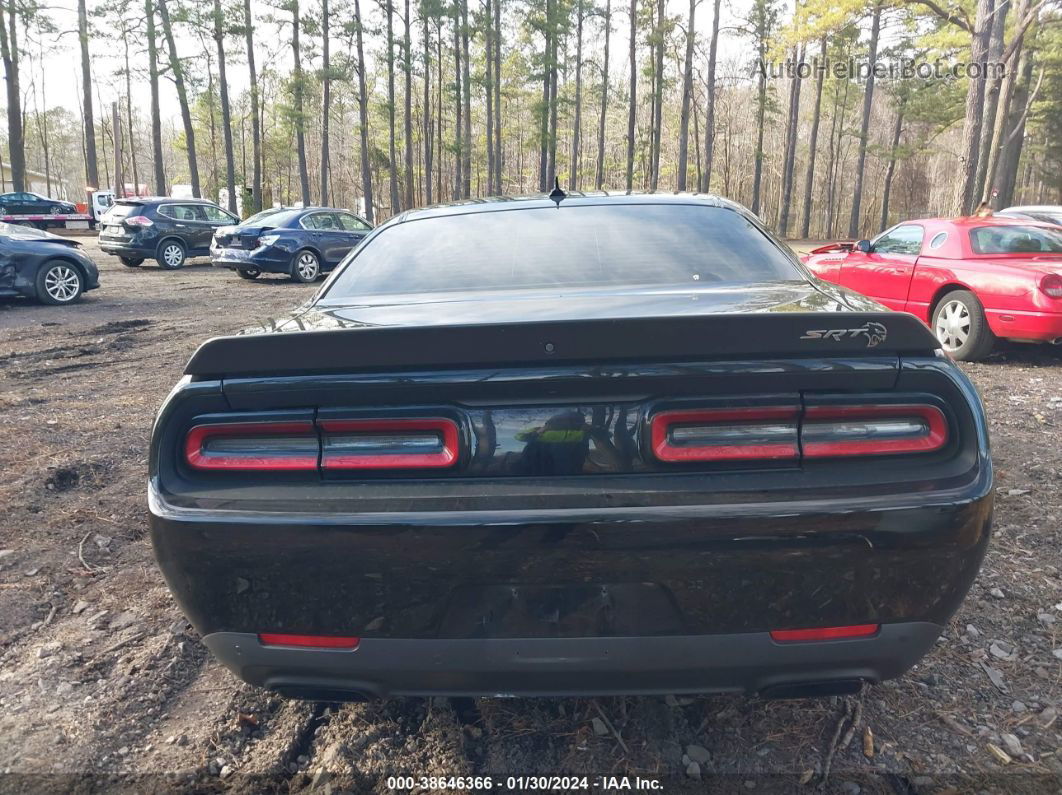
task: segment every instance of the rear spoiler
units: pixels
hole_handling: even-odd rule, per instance
[[[854,249],[856,241],[838,241],[815,248],[808,252],[808,256],[830,253],[848,252]]]
[[[250,334],[213,338],[202,345],[188,361],[186,375],[210,377],[364,371],[369,370],[486,368],[580,362],[599,363],[639,361],[700,361],[717,358],[922,353],[939,348],[939,342],[925,325],[912,314],[893,312],[789,313],[781,312],[487,324],[404,327],[367,327],[321,331]]]

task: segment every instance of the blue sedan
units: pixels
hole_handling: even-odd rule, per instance
[[[254,279],[263,273],[287,274],[295,281],[307,283],[315,281],[321,274],[334,268],[372,229],[369,223],[348,211],[331,208],[314,207],[310,208],[275,208],[258,213],[238,225],[218,228],[211,243],[210,252],[213,266],[234,269],[241,278]]]

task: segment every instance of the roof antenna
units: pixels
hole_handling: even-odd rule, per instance
[[[551,200],[555,201],[558,207],[560,206],[560,202],[567,197],[568,194],[564,192],[560,185],[559,176],[555,176],[555,186],[548,196]]]

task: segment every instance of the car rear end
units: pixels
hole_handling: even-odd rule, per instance
[[[154,258],[159,237],[157,225],[159,220],[152,204],[143,200],[129,199],[120,199],[100,218],[98,241],[99,248],[104,252],[116,256],[134,259]]]
[[[983,409],[971,384],[914,316],[853,310],[811,284],[745,285],[738,300],[724,287],[674,295],[650,289],[553,302],[552,313],[587,317],[548,319],[549,303],[527,312],[522,299],[469,301],[471,315],[508,312],[508,322],[439,322],[454,300],[403,309],[437,317],[435,323],[395,323],[395,307],[383,300],[372,321],[355,322],[356,310],[328,306],[327,293],[343,283],[342,271],[325,288],[326,297],[291,323],[309,331],[253,334],[215,340],[201,347],[160,412],[152,437],[149,492],[153,543],[160,566],[181,607],[217,657],[247,682],[306,699],[350,699],[409,694],[492,695],[742,692],[784,697],[841,693],[901,674],[929,651],[976,576],[990,535],[992,474]],[[602,300],[611,312],[587,309]]]
[[[298,235],[299,230],[286,228],[302,214],[298,209],[273,208],[251,217],[239,225],[222,227],[217,230],[210,245],[211,265],[233,270],[288,274],[291,270],[292,256],[295,249],[286,244],[278,245],[282,241]]]

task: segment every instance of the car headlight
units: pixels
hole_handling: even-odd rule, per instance
[[[259,238],[259,246],[269,246],[273,245],[280,239],[280,235],[273,234],[271,235],[264,235]]]

